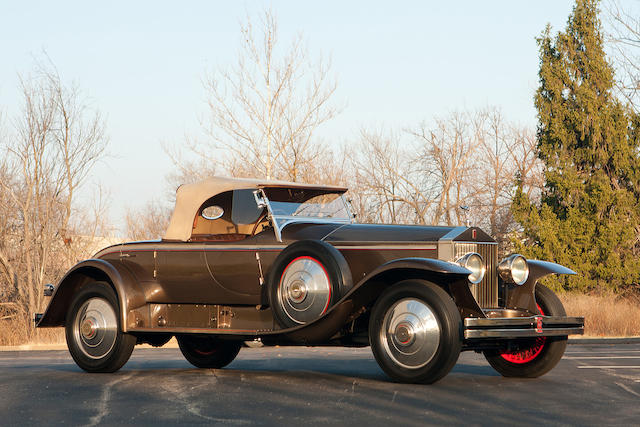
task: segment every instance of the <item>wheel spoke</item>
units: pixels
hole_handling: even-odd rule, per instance
[[[546,341],[546,337],[537,337],[530,346],[514,351],[506,351],[500,354],[506,361],[517,364],[523,364],[528,363],[534,360],[539,356],[543,349]],[[541,315],[545,314],[540,305],[536,305]]]

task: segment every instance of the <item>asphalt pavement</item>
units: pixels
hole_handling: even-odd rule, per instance
[[[392,383],[378,367],[369,349],[321,348],[244,348],[234,362],[225,369],[195,369],[184,360],[177,349],[136,349],[130,361],[116,374],[88,374],[79,369],[66,351],[0,351],[0,425],[165,425],[169,424],[290,425],[324,424],[383,425],[636,425],[640,422],[640,344],[570,345],[560,364],[548,374],[538,379],[509,379],[501,377],[487,364],[482,355],[465,352],[449,375],[435,385],[412,385]]]

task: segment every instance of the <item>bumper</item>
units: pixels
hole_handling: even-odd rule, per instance
[[[511,339],[546,336],[564,336],[577,334],[582,335],[584,332],[584,317],[548,316],[531,316],[529,317],[495,318],[466,318],[464,321],[464,335],[465,339]]]

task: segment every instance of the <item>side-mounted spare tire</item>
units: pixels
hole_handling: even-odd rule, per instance
[[[269,302],[277,322],[284,328],[294,327],[308,323],[320,317],[352,287],[352,279],[348,264],[340,252],[330,244],[317,240],[302,240],[291,244],[280,253],[271,268],[268,279]]]

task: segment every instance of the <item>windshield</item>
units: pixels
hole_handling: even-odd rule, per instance
[[[319,190],[299,189],[282,189],[273,188],[265,190],[273,215],[277,217],[300,218],[317,218],[339,220],[350,220],[350,214],[346,203],[341,193],[327,193]]]

